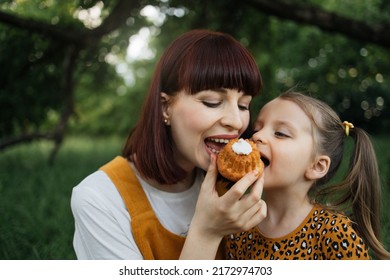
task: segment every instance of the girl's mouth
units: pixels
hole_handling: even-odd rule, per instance
[[[269,166],[270,162],[268,158],[263,155],[261,155],[261,159],[264,164],[264,168],[268,166]]]

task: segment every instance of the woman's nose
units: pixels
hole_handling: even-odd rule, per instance
[[[240,113],[240,109],[236,106],[229,106],[224,110],[224,114],[221,120],[221,122],[224,126],[228,127],[233,130],[241,130],[243,127],[244,123],[242,118],[242,114]]]

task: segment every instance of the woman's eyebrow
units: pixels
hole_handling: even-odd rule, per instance
[[[214,88],[216,89],[211,89],[211,90],[221,93],[227,94],[227,89],[223,88]]]

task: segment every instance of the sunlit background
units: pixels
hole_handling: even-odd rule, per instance
[[[390,0],[306,0],[298,1],[276,0],[212,0],[162,0],[140,1],[114,0],[74,0],[66,1],[44,0],[2,0],[0,7],[0,226],[0,259],[75,259],[72,247],[73,224],[69,204],[71,190],[80,180],[120,153],[126,137],[138,120],[142,106],[157,59],[172,40],[189,29],[204,28],[229,33],[247,47],[255,58],[263,77],[264,87],[260,95],[253,100],[251,108],[252,115],[256,114],[265,102],[291,87],[307,92],[327,102],[340,114],[341,118],[367,130],[372,135],[377,153],[384,191],[383,202],[385,209],[390,200],[389,180],[390,168],[389,136],[390,126],[390,38]],[[390,213],[383,214],[383,237],[388,249],[390,242]],[[300,16],[312,17],[305,24]]]

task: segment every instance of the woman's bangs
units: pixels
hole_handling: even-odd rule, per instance
[[[187,64],[182,72],[182,88],[185,88],[192,94],[205,90],[225,88],[230,89],[235,89],[249,95],[254,96],[258,94],[262,85],[260,72],[255,62],[249,53],[245,53],[242,48],[235,45],[225,44],[219,48],[203,46],[203,48],[198,48],[198,53],[193,53],[192,57],[188,58]]]

